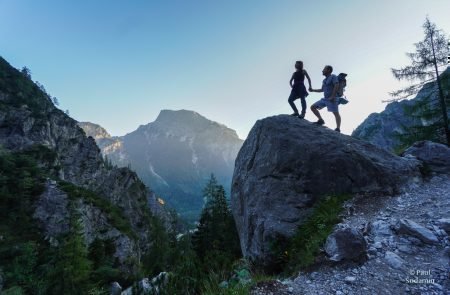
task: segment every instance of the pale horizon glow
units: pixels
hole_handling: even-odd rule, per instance
[[[382,1],[324,1],[318,2],[286,0],[282,1],[150,1],[138,0],[130,2],[100,0],[71,2],[52,0],[35,1],[27,0],[0,0],[0,55],[16,68],[29,67],[33,80],[41,82],[50,94],[57,97],[63,110],[68,109],[74,119],[99,124],[112,135],[121,136],[155,120],[161,109],[180,110],[191,110],[237,131],[239,137],[244,139],[256,121],[269,116],[293,113],[287,101],[290,92],[289,83],[296,60],[302,60],[312,80],[313,88],[319,88],[323,77],[321,72],[324,65],[329,64],[335,68],[334,74],[346,71],[348,83],[346,94],[351,103],[340,107],[343,133],[350,134],[370,113],[382,111],[387,105],[381,101],[389,99],[389,92],[399,88],[403,85],[393,78],[390,69],[408,65],[409,61],[404,53],[414,51],[414,44],[424,39],[422,25],[426,16],[448,35],[450,31],[450,0],[422,1],[416,0]],[[328,127],[335,129],[334,117],[322,109],[322,114]],[[311,93],[307,99],[308,107],[321,97],[321,93]],[[317,120],[308,108],[306,119],[312,121]],[[295,103],[300,110],[300,100]]]

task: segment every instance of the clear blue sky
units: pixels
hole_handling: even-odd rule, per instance
[[[341,71],[349,73],[347,95],[352,102],[341,108],[344,133],[350,134],[370,113],[382,111],[385,106],[381,101],[389,98],[388,92],[402,86],[391,76],[390,67],[402,67],[409,62],[404,53],[414,50],[413,44],[423,38],[422,24],[427,16],[449,35],[450,31],[450,0],[355,1],[303,1],[271,0],[247,1],[167,0],[155,1],[81,0],[75,1],[39,0],[0,0],[0,55],[17,68],[28,66],[31,70],[33,79],[42,83],[50,94],[59,98],[61,109],[70,111],[70,115],[80,121],[90,121],[101,125],[114,135],[123,135],[155,119],[161,109],[190,109],[236,130],[241,138],[245,138],[256,120],[273,115],[292,112],[287,102],[290,90],[288,83],[295,60],[303,60],[313,82],[313,87],[320,88],[322,78],[321,71],[325,64],[333,64],[337,73]],[[311,93],[307,100],[308,106],[320,98],[320,93]],[[327,126],[334,128],[334,119],[325,115]],[[309,111],[306,118],[316,120]]]

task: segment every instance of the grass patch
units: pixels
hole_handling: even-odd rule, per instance
[[[294,236],[288,242],[286,247],[278,248],[278,258],[282,265],[282,268],[286,274],[291,274],[301,269],[305,269],[313,264],[320,251],[320,248],[324,243],[332,231],[334,226],[341,221],[339,215],[342,210],[342,204],[352,196],[348,195],[340,195],[338,196],[328,196],[319,201],[313,208],[312,213],[301,226],[297,230]]]
[[[231,278],[227,272],[210,272],[203,280],[201,294],[210,295],[245,295],[250,294],[250,290],[259,283],[264,282],[268,282],[276,280],[277,278],[273,276],[269,276],[265,274],[256,272],[251,272],[249,264],[244,259],[240,259],[233,267],[233,273]]]
[[[90,204],[102,210],[106,215],[109,223],[123,233],[135,240],[139,239],[133,231],[129,222],[124,216],[119,208],[106,199],[100,197],[95,193],[87,189],[76,186],[71,183],[63,181],[60,181],[58,184],[61,189],[68,194],[70,199],[81,199]]]

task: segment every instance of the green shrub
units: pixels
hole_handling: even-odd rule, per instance
[[[314,206],[311,214],[303,224],[299,226],[294,236],[288,242],[288,246],[284,247],[282,251],[278,250],[277,254],[280,262],[285,273],[292,273],[305,268],[313,264],[319,252],[320,248],[324,243],[326,239],[332,231],[334,226],[341,221],[339,215],[341,213],[343,203],[352,196],[346,195],[340,195],[338,196],[329,196],[322,199]]]
[[[13,286],[13,287],[7,289],[1,292],[3,293],[0,294],[5,295],[24,295],[25,293],[23,289],[21,287],[17,286]]]

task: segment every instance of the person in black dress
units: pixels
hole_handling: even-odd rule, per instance
[[[295,66],[296,70],[293,74],[289,82],[292,89],[288,101],[294,112],[291,116],[297,116],[300,118],[304,118],[306,110],[306,101],[305,99],[308,93],[304,84],[304,80],[305,76],[308,80],[309,86],[311,89],[311,80],[307,72],[303,68],[303,61],[296,61]],[[302,111],[300,115],[298,110],[294,103],[294,101],[299,98],[301,99]]]

